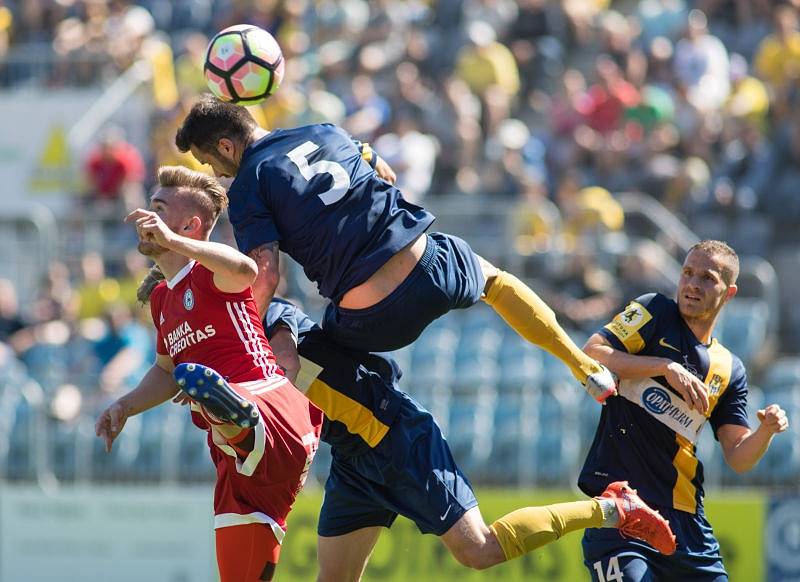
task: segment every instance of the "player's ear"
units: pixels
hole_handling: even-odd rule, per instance
[[[181,233],[185,236],[189,236],[193,235],[202,234],[202,228],[203,224],[201,218],[195,215],[191,217],[191,218],[184,226]]]
[[[728,286],[728,288],[725,300],[728,301],[734,297],[737,293],[738,291],[738,287],[736,284],[732,284]]]
[[[224,157],[229,159],[233,157],[235,152],[235,145],[233,141],[228,138],[219,138],[217,145],[217,152]]]

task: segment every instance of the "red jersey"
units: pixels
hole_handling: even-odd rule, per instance
[[[230,382],[240,382],[266,379],[283,374],[276,361],[266,338],[250,288],[238,293],[226,293],[219,290],[213,282],[213,272],[195,261],[190,261],[171,281],[160,283],[151,294],[151,312],[157,332],[157,350],[159,354],[169,355],[175,364],[194,362],[213,368]]]
[[[208,443],[217,471],[214,505],[216,528],[252,523],[269,524],[279,542],[283,539],[286,517],[304,481],[318,444],[323,414],[283,376],[269,345],[250,289],[239,293],[224,293],[213,283],[213,272],[193,260],[168,282],[161,282],[151,293],[151,312],[157,332],[157,350],[159,354],[169,355],[175,364],[194,362],[213,368],[230,382],[234,390],[258,407],[262,419],[254,428],[254,447],[244,458],[213,428],[196,404],[192,403],[192,419],[195,425],[208,432]]]

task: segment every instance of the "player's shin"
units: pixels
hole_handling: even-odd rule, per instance
[[[489,526],[499,543],[507,560],[514,559],[556,540],[567,533],[591,527],[602,527],[604,517],[600,503],[596,500],[587,500],[536,507],[523,508],[512,512],[500,518]]]
[[[600,372],[602,368],[596,361],[584,353],[571,339],[559,324],[553,311],[536,293],[515,276],[502,270],[487,285],[484,301],[489,305],[518,333],[527,340],[541,347],[561,360],[569,367],[573,374],[582,384],[586,383],[588,376]]]

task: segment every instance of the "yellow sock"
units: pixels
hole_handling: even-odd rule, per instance
[[[603,515],[600,503],[596,500],[588,500],[537,507],[524,508],[512,512],[500,518],[489,526],[499,543],[507,560],[513,559],[558,539],[567,533],[590,527],[601,527],[603,523]]]
[[[600,365],[577,346],[558,323],[552,309],[532,290],[512,274],[499,270],[497,275],[491,282],[484,299],[514,330],[527,340],[541,347],[558,358],[568,366],[573,374],[581,383],[585,383],[588,376],[601,370]]]

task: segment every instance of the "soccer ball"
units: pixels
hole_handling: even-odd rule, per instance
[[[284,75],[284,59],[278,43],[270,33],[253,25],[235,25],[222,30],[210,41],[206,54],[204,73],[209,88],[216,97],[222,100],[244,105],[251,105],[264,100],[277,90]]]

